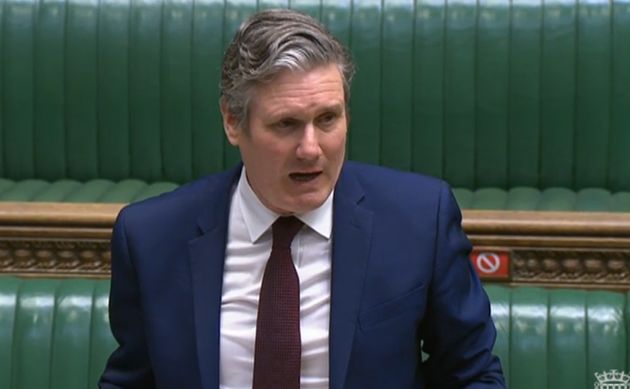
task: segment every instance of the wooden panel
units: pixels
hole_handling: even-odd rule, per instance
[[[609,213],[495,211],[463,210],[463,226],[474,246],[473,261],[481,252],[489,259],[499,258],[504,265],[497,274],[480,274],[484,281],[513,285],[525,285],[534,284],[544,286],[630,290],[630,214]],[[34,277],[109,277],[110,267],[109,238],[116,216],[124,204],[64,203],[21,203],[1,202],[0,207],[0,273]]]

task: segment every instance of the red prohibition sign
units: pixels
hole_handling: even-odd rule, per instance
[[[501,263],[501,259],[499,255],[495,253],[488,252],[484,252],[478,254],[476,262],[478,269],[482,272],[488,274],[493,274],[499,270]]]

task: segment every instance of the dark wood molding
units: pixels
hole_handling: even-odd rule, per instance
[[[499,211],[463,210],[463,225],[468,235],[499,236],[514,236],[579,237],[621,238],[630,242],[630,213],[563,212],[529,211]]]
[[[71,276],[104,278],[109,276],[111,262],[110,257],[109,242],[105,240],[72,240],[28,238],[24,239],[1,239],[0,244],[0,273],[6,273],[24,276]]]
[[[565,286],[630,290],[630,214],[602,213],[490,211],[463,210],[463,225],[477,253],[501,253],[494,257],[506,260],[506,273],[500,276],[480,273],[488,282],[500,282],[512,285]],[[109,241],[114,220],[124,204],[18,203],[1,202],[0,207],[0,273],[27,276],[65,277],[69,276],[92,277],[108,277],[110,270]]]
[[[491,211],[463,210],[463,225],[476,250],[486,253],[502,252],[509,261],[509,270],[507,276],[500,279],[480,273],[487,280],[519,285],[563,286],[630,290],[630,213],[548,212]]]
[[[598,249],[600,250],[570,249],[556,250],[532,248],[528,249],[514,249],[512,258],[512,282],[531,283],[543,283],[581,285],[598,285],[606,287],[621,287],[630,289],[630,250]]]
[[[55,227],[78,228],[104,228],[111,229],[118,213],[125,204],[72,203],[19,202],[0,202],[0,226],[5,227],[21,226],[26,227]]]
[[[30,277],[109,277],[110,271],[110,259],[109,242],[114,221],[123,204],[43,203],[20,203],[0,202],[0,274],[11,274]]]

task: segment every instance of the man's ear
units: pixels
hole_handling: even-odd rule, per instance
[[[223,101],[221,101],[220,105],[221,115],[222,113],[224,131],[229,142],[231,144],[234,146],[238,146],[241,133],[240,129],[238,125],[238,120],[230,113],[226,103]]]

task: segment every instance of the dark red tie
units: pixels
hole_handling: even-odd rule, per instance
[[[301,354],[299,280],[291,255],[290,247],[293,239],[302,226],[302,222],[294,217],[279,217],[272,226],[273,242],[271,254],[266,266],[261,287],[258,310],[253,382],[253,389],[300,389],[300,374]]]

